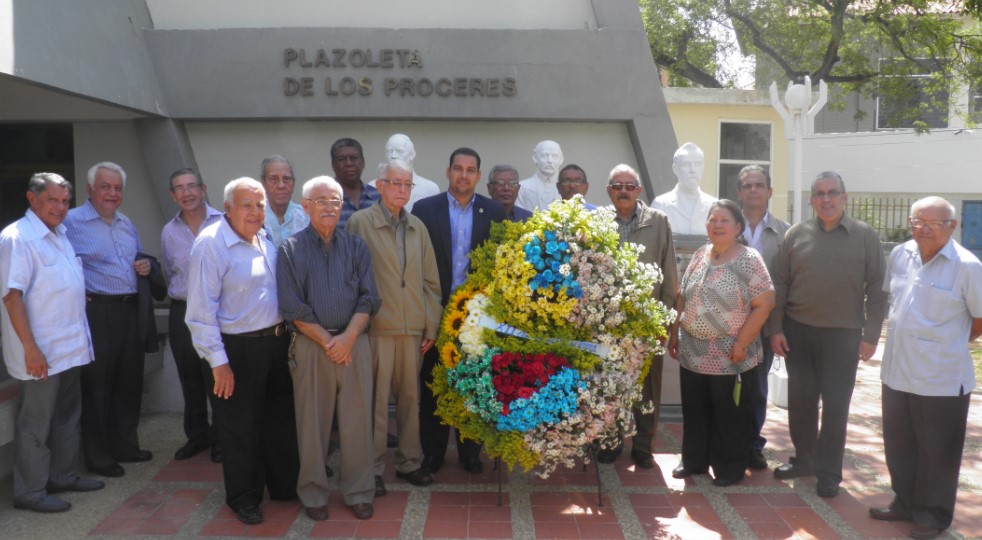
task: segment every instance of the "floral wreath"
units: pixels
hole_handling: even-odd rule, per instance
[[[431,387],[437,398],[437,414],[467,438],[483,443],[488,455],[547,477],[559,465],[574,467],[576,458],[587,460],[590,447],[612,448],[625,436],[633,433],[631,408],[641,401],[642,384],[655,355],[662,354],[667,325],[673,321],[676,314],[652,297],[653,287],[663,279],[659,268],[637,260],[644,246],[620,243],[612,209],[585,210],[580,196],[568,201],[556,201],[524,223],[506,222],[494,225],[489,241],[471,253],[471,276],[449,298],[436,346],[441,360],[435,367]]]

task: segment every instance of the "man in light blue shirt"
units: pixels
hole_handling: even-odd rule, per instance
[[[970,252],[950,238],[957,225],[954,206],[940,197],[928,197],[913,203],[909,220],[914,239],[894,248],[890,256],[884,288],[891,294],[887,341],[881,370],[883,435],[885,455],[895,496],[888,508],[870,508],[871,518],[887,521],[912,521],[914,526],[909,534],[914,538],[934,538],[952,524],[971,393],[976,384],[973,363],[967,343],[982,335],[982,263]]]
[[[70,510],[71,503],[52,495],[62,491],[92,491],[104,488],[104,482],[80,478],[75,471],[78,456],[81,394],[78,367],[91,363],[93,355],[85,311],[85,290],[82,269],[66,236],[63,221],[68,211],[72,192],[70,183],[55,173],[37,173],[29,181],[27,196],[30,206],[24,217],[4,229],[0,236],[0,273],[3,355],[7,370],[13,378],[20,380],[21,402],[17,416],[13,467],[15,508],[47,513]]]
[[[264,226],[269,234],[271,240],[277,248],[286,239],[307,226],[309,219],[300,205],[292,201],[295,184],[294,168],[288,159],[280,155],[272,155],[262,160],[260,180],[266,192],[267,202]]]
[[[150,261],[136,256],[143,251],[138,233],[132,222],[118,210],[122,204],[127,173],[113,162],[101,162],[88,169],[86,188],[89,198],[83,205],[71,210],[64,222],[69,240],[82,263],[86,289],[86,308],[96,360],[82,369],[82,441],[86,468],[103,476],[118,477],[126,474],[119,462],[142,462],[152,459],[152,453],[140,448],[137,433],[141,404],[144,367],[144,345],[138,337],[138,310],[137,277],[150,275]]]

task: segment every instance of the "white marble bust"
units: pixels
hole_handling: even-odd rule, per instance
[[[675,153],[673,159],[673,171],[678,179],[674,189],[656,197],[652,203],[653,207],[667,214],[673,233],[682,234],[697,234],[704,235],[706,231],[705,225],[708,215],[709,208],[717,199],[702,191],[699,186],[704,170],[704,152],[692,142],[686,142]]]
[[[385,156],[387,161],[398,159],[412,166],[416,154],[414,144],[407,135],[398,133],[391,135],[385,146]],[[408,202],[404,207],[407,212],[411,211],[414,203],[418,200],[440,193],[440,188],[435,182],[420,176],[413,171],[413,182],[414,186]],[[369,183],[375,186],[375,179]]]
[[[543,140],[534,147],[533,154],[533,160],[537,169],[533,176],[521,181],[521,187],[515,205],[530,211],[538,209],[545,209],[552,202],[561,198],[557,188],[558,172],[564,160],[560,146],[557,142],[550,140]]]

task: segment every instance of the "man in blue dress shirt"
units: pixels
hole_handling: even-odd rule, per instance
[[[88,169],[86,189],[90,199],[84,204],[71,210],[65,220],[66,232],[76,254],[82,260],[86,291],[86,312],[92,336],[95,361],[82,368],[82,444],[85,463],[89,470],[106,477],[118,477],[126,474],[119,462],[142,462],[152,459],[151,452],[140,449],[137,432],[141,406],[144,365],[143,345],[138,336],[138,310],[137,277],[150,275],[151,266],[148,259],[137,257],[142,248],[137,230],[131,221],[118,210],[122,204],[127,175],[120,165],[111,162],[101,162]]]

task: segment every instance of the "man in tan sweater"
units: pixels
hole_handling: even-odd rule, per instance
[[[395,458],[396,476],[418,486],[430,485],[433,481],[431,474],[421,466],[423,457],[419,431],[419,392],[418,381],[424,353],[433,347],[438,331],[441,314],[440,281],[431,240],[423,223],[404,209],[413,190],[413,173],[410,165],[397,159],[380,164],[375,184],[382,198],[370,207],[354,213],[346,226],[348,231],[364,239],[370,250],[379,293],[383,301],[381,309],[371,321],[369,335],[373,350],[373,366],[375,386],[374,417],[374,436],[376,496],[385,495],[386,489],[381,477],[384,470],[390,392],[395,395],[398,442]]]

